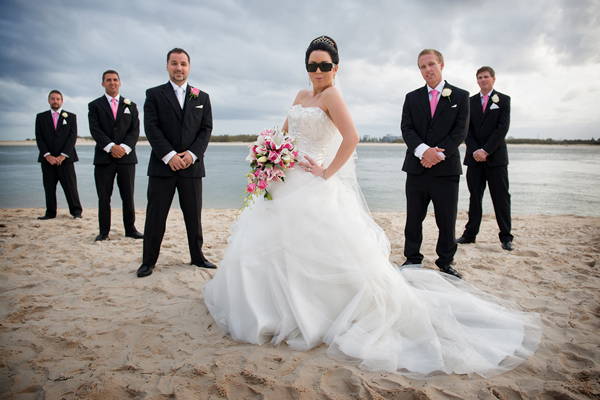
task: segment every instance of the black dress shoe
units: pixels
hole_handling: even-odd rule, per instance
[[[137,271],[136,275],[137,275],[139,278],[148,276],[152,274],[154,267],[155,266],[150,266],[143,264],[142,264]]]
[[[83,218],[82,217],[82,215],[80,214],[76,214],[78,215],[73,215],[73,219]]]
[[[452,275],[460,279],[462,279],[462,275],[460,273],[453,269],[451,265],[449,264],[447,265],[439,266],[439,269],[443,272],[447,274]]]
[[[37,218],[39,220],[43,220],[52,219],[56,217],[45,215]]]
[[[126,235],[124,236],[136,239],[143,239],[143,234],[137,231],[132,231],[134,232],[126,233]]]
[[[195,265],[200,268],[215,269],[218,267],[207,260],[205,260],[199,263],[193,262],[190,264]]]
[[[414,263],[410,261],[406,260],[408,261],[406,261],[401,265],[403,266],[420,265],[422,265],[422,263]]]
[[[108,235],[99,234],[95,239],[94,241],[96,242],[97,241],[103,241],[108,239]]]
[[[464,244],[475,243],[476,241],[476,239],[475,238],[469,239],[463,236],[459,238],[455,241],[459,244]]]
[[[514,250],[513,249],[513,247],[512,242],[508,241],[502,243],[502,249],[510,251]]]

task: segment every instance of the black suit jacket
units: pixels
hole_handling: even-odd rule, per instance
[[[52,156],[57,157],[63,153],[68,156],[62,163],[77,162],[78,158],[75,148],[77,137],[77,126],[76,115],[62,109],[57,122],[57,127],[55,131],[51,110],[37,114],[35,132],[37,145],[40,152],[38,162],[49,164],[43,155],[49,152]],[[64,114],[68,115],[64,119]]]
[[[467,146],[467,150],[464,160],[464,165],[471,166],[475,166],[479,163],[473,158],[473,152],[482,149],[488,153],[487,164],[492,167],[508,165],[508,155],[507,146],[505,140],[509,128],[510,120],[510,97],[493,90],[486,107],[485,113],[483,112],[480,94],[471,97],[471,110],[470,123],[467,137],[465,141]],[[500,98],[497,104],[492,101],[494,94]],[[497,107],[493,109],[491,108],[495,103]]]
[[[121,164],[135,164],[138,162],[136,154],[135,147],[139,137],[139,116],[136,104],[132,102],[129,106],[124,103],[124,98],[120,96],[118,107],[116,121],[114,118],[110,104],[105,95],[89,103],[88,107],[89,111],[88,115],[90,132],[96,143],[94,161],[94,165],[107,164],[114,162]],[[125,144],[133,150],[130,153],[118,159],[113,157],[103,149],[111,142],[117,144]]]
[[[446,82],[444,88],[449,88],[453,91],[449,97],[440,97],[436,110],[432,119],[430,108],[427,85],[407,94],[403,108],[401,126],[403,138],[408,147],[402,170],[411,174],[420,174],[426,169],[421,164],[419,158],[414,155],[414,151],[420,144],[424,143],[431,147],[438,147],[444,149],[445,160],[430,168],[431,174],[435,176],[449,176],[462,174],[459,146],[466,137],[469,123],[469,92],[451,85]]]
[[[148,169],[148,176],[161,176],[166,177],[178,174],[185,177],[204,177],[205,173],[203,157],[209,142],[212,131],[212,116],[210,100],[208,94],[200,91],[197,97],[191,96],[191,86],[187,84],[183,111],[180,106],[171,83],[167,82],[166,84],[146,90],[146,100],[144,106],[144,121],[145,133],[152,148]],[[172,151],[179,153],[188,150],[195,154],[199,159],[188,168],[173,172],[170,167],[162,161],[163,157]]]

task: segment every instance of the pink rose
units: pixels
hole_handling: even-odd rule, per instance
[[[200,91],[199,90],[199,89],[192,87],[190,91],[191,91],[191,92],[194,96],[198,96]]]
[[[252,183],[248,184],[246,191],[249,193],[254,193],[256,188],[256,184],[255,183]]]
[[[288,166],[289,168],[293,167],[295,163],[294,162],[290,162]]]
[[[258,184],[258,188],[261,189],[265,189],[267,186],[267,182],[264,180],[260,180]]]

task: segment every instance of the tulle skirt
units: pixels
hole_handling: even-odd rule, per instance
[[[419,268],[400,268],[389,262],[390,245],[384,231],[375,223],[360,197],[360,190],[354,190],[335,177],[326,181],[301,170],[287,171],[286,182],[269,185],[272,201],[260,199],[233,222],[227,250],[214,277],[203,289],[205,303],[220,329],[234,340],[260,344],[270,341],[274,346],[284,341],[295,350],[307,350],[325,342],[331,357],[357,362],[366,370],[398,372],[418,379],[442,373],[474,374],[489,377],[513,368],[534,352],[541,338],[541,322],[538,314],[524,312],[516,305],[485,294],[467,283],[440,272]]]

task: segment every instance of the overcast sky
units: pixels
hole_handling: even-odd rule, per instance
[[[585,139],[600,137],[600,113],[597,106],[600,95],[600,1],[594,0],[486,0],[327,1],[241,0],[185,1],[131,0],[111,1],[1,0],[0,11],[0,140],[21,140],[34,137],[35,114],[48,109],[47,92],[56,88],[64,94],[64,109],[78,115],[79,135],[88,137],[87,104],[104,93],[100,83],[103,70],[117,69],[122,81],[121,94],[143,107],[146,89],[167,82],[166,53],[173,47],[184,47],[191,55],[191,72],[187,82],[211,95],[215,134],[255,134],[263,128],[282,124],[298,90],[308,88],[308,78],[304,66],[304,51],[312,39],[325,33],[337,41],[341,57],[339,75],[344,95],[361,136],[399,135],[401,111],[406,93],[425,84],[416,65],[417,54],[424,48],[437,48],[445,57],[444,79],[475,94],[479,91],[475,78],[476,69],[486,64],[496,69],[496,89],[512,97],[512,118],[509,136],[522,138]]]

